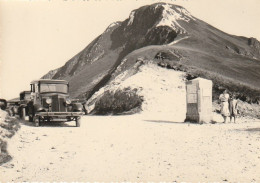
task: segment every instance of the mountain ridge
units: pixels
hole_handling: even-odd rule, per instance
[[[163,61],[155,57],[161,52],[178,53],[180,58],[176,60],[176,56],[171,60],[169,62],[183,65],[216,73],[222,76],[233,79],[245,84],[250,84],[259,89],[258,79],[260,79],[259,74],[255,71],[260,70],[260,44],[257,39],[231,35],[224,32],[191,15],[186,9],[180,6],[166,3],[156,3],[141,7],[132,11],[127,19],[121,22],[112,23],[102,34],[95,39],[85,48],[70,60],[63,66],[46,74],[41,78],[64,79],[70,81],[71,94],[73,97],[88,98],[110,81],[112,76],[116,74],[119,66],[126,69],[130,68],[139,57],[145,57],[155,61]],[[140,49],[146,50],[141,54],[135,55],[132,53]]]

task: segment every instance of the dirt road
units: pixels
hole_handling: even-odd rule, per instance
[[[155,119],[150,116],[133,115],[131,116],[84,116],[80,128],[74,127],[74,123],[56,124],[46,124],[41,127],[34,127],[28,122],[22,122],[20,131],[9,141],[9,151],[13,158],[11,162],[5,164],[0,167],[1,181],[116,181],[226,181],[230,182],[239,181],[260,181],[260,157],[259,153],[260,147],[260,122],[246,121],[235,124],[207,124],[201,125],[175,122],[168,120]]]

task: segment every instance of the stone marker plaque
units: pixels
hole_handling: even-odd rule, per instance
[[[195,93],[196,94],[192,93],[190,94],[188,94],[187,101],[188,99],[187,103],[197,103],[197,94]]]
[[[189,94],[193,94],[197,93],[197,88],[196,83],[192,83],[194,84],[187,85],[187,93]]]
[[[212,118],[212,81],[210,80],[205,79],[201,78],[196,78],[196,79],[189,81],[187,81],[186,86],[187,111],[186,116],[186,120],[184,121],[192,122],[196,122],[201,123],[206,122],[210,122]]]

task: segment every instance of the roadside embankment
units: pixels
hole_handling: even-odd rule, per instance
[[[13,117],[10,117],[5,111],[1,110],[0,111],[0,165],[12,159],[7,150],[7,142],[9,138],[11,138],[20,127],[19,120]]]

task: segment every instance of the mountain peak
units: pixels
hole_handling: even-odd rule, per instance
[[[181,21],[190,22],[190,20],[192,20],[196,21],[196,19],[184,8],[180,6],[171,4],[166,4],[158,4],[154,7],[156,8],[160,5],[163,9],[162,13],[162,17],[158,24],[157,23],[157,27],[160,26],[167,26],[171,28],[177,32],[181,34],[184,33],[186,33],[186,30],[180,25],[178,21]]]
[[[187,31],[181,26],[180,22],[183,21],[189,23],[191,20],[196,21],[196,19],[190,14],[191,13],[181,6],[172,4],[164,3],[155,3],[155,4],[144,6],[136,10],[133,10],[130,14],[128,19],[127,26],[131,26],[137,18],[138,19],[142,18],[146,19],[143,17],[149,16],[146,18],[152,18],[155,22],[154,28],[155,27],[166,26],[172,29],[177,33],[182,34],[187,33]]]

